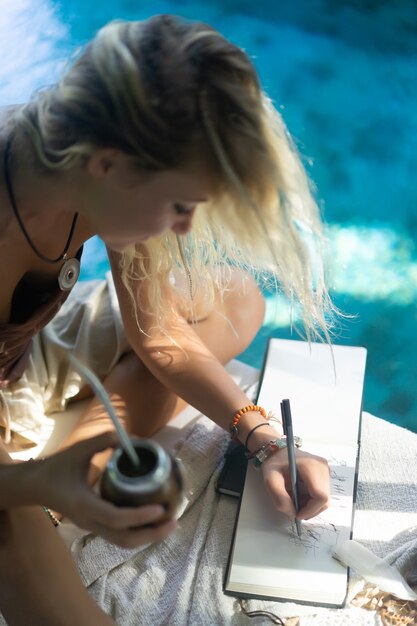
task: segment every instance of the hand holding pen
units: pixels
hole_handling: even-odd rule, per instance
[[[297,468],[295,454],[295,446],[290,405],[289,399],[284,399],[281,403],[281,409],[283,430],[287,440],[287,449],[291,483],[292,497],[293,502],[296,513],[300,511],[297,478]],[[297,518],[295,518],[296,529],[299,537],[301,536],[302,527],[301,526],[301,521]]]
[[[294,518],[294,508],[297,515],[298,526],[297,531],[301,531],[300,520],[311,519],[329,507],[330,491],[329,467],[326,459],[310,453],[304,449],[298,448],[295,455],[294,445],[288,445],[277,453],[270,456],[261,464],[261,468],[266,487],[269,492],[278,511]],[[288,410],[288,405],[283,416],[284,428],[288,426]],[[292,495],[288,493],[287,487],[288,477],[296,487],[291,487]],[[297,443],[297,439],[292,433],[292,428],[290,428],[290,434]],[[268,434],[267,444],[272,439]],[[296,495],[297,500],[295,502],[292,494]],[[291,463],[294,471],[290,471]],[[289,460],[293,455],[293,461]]]

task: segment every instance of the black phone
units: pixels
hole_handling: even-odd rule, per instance
[[[216,493],[237,497],[240,497],[243,489],[246,474],[247,462],[244,445],[231,442],[226,452],[225,457],[224,464],[218,478],[216,485]]]

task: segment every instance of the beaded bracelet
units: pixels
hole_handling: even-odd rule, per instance
[[[284,435],[274,440],[271,440],[265,443],[261,448],[256,451],[252,453],[246,453],[245,457],[249,460],[252,460],[254,467],[258,469],[262,464],[266,460],[276,452],[280,449],[287,447],[287,437]],[[302,444],[302,439],[298,436],[294,436],[294,443],[297,448],[300,448]]]
[[[244,407],[239,410],[235,413],[229,429],[233,440],[238,440],[238,436],[239,432],[237,427],[240,420],[245,413],[250,412],[259,412],[265,419],[267,416],[266,411],[261,407],[257,405],[252,404]]]
[[[47,515],[55,527],[57,527],[61,525],[61,522],[48,507],[44,506],[42,506],[42,507],[44,511]]]

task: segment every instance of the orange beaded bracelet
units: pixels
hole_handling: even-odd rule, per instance
[[[229,429],[233,439],[237,441],[239,432],[238,429],[238,424],[243,415],[248,412],[259,412],[266,420],[267,416],[265,409],[257,405],[249,405],[242,408],[235,413]]]

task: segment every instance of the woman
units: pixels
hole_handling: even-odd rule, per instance
[[[262,295],[245,268],[279,283],[293,299],[301,301],[307,334],[326,329],[324,318],[327,298],[316,256],[314,290],[306,237],[320,236],[320,223],[305,175],[280,119],[260,88],[256,73],[246,54],[207,26],[160,15],[142,23],[112,23],[100,31],[59,84],[24,107],[3,111],[0,145],[3,165],[0,194],[0,273],[0,377],[5,441],[1,448],[0,487],[1,527],[0,570],[1,608],[9,624],[22,624],[111,623],[84,591],[69,554],[40,505],[44,505],[110,541],[129,548],[162,539],[175,529],[175,521],[157,525],[161,507],[117,508],[99,498],[91,488],[117,440],[100,404],[94,400],[59,452],[41,461],[12,464],[8,452],[21,434],[38,427],[37,412],[49,413],[89,394],[64,357],[67,349],[78,351],[102,378],[130,432],[148,437],[164,425],[188,402],[254,451],[282,435],[227,374],[223,365],[246,348],[261,325],[264,309]],[[87,299],[80,285],[65,302],[76,281],[83,242],[98,234],[107,246],[123,324],[110,314],[111,284],[102,284]],[[298,450],[298,470],[306,491],[299,517],[307,520],[328,506],[328,467],[324,460]],[[265,481],[278,510],[294,518],[295,512],[286,485],[288,480],[287,455],[278,449],[261,465]]]

